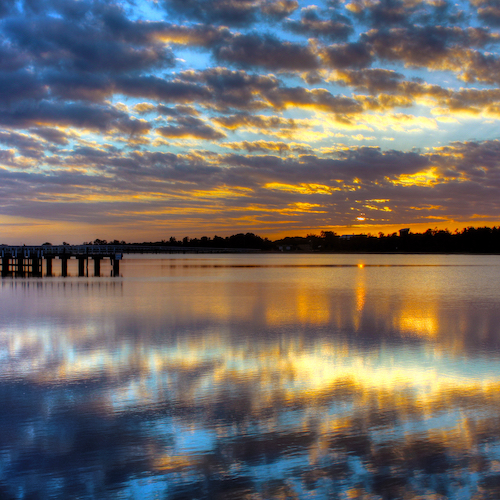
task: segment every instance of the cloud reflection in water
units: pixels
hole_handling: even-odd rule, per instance
[[[370,267],[369,262],[343,267],[190,267],[163,267],[160,275],[150,275],[143,263],[123,261],[123,280],[96,279],[10,280],[1,281],[0,356],[1,489],[8,498],[114,498],[118,496],[176,498],[384,498],[496,498],[500,492],[500,438],[499,301],[488,286],[478,287],[476,281],[499,274],[498,267]],[[445,292],[450,279],[457,283],[452,296]]]

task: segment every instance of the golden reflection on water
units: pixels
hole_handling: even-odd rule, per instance
[[[226,498],[212,484],[213,477],[231,477],[232,498],[351,498],[495,498],[500,468],[500,415],[499,296],[466,295],[466,287],[460,300],[435,290],[452,279],[438,268],[426,273],[414,268],[410,276],[357,261],[349,268],[251,269],[175,268],[165,270],[167,277],[99,282],[83,281],[51,282],[19,281],[19,285],[1,283],[2,315],[0,319],[0,399],[17,416],[15,420],[0,412],[0,423],[10,426],[0,445],[6,456],[46,456],[45,462],[70,463],[69,470],[58,469],[60,477],[93,468],[115,470],[118,462],[127,465],[127,478],[150,473],[182,489],[188,498]],[[95,444],[82,446],[79,428],[98,436]],[[26,471],[12,459],[10,478],[23,477]],[[31,476],[49,473],[40,466],[32,465]]]

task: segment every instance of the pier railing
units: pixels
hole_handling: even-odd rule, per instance
[[[16,246],[0,245],[1,277],[13,276],[17,277],[34,276],[41,277],[43,273],[42,268],[42,260],[46,262],[46,276],[52,276],[52,261],[56,258],[61,260],[61,275],[67,276],[68,259],[78,259],[78,276],[88,275],[88,260],[92,259],[94,263],[94,276],[100,276],[100,263],[103,258],[109,258],[113,267],[112,276],[119,276],[119,263],[124,254],[185,253],[239,253],[256,251],[251,249],[216,248],[202,247],[190,247],[166,245],[119,245],[108,244],[104,245],[64,245]]]

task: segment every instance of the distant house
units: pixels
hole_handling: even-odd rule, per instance
[[[355,238],[365,238],[369,237],[365,234],[344,234],[346,235],[341,235],[340,238],[342,240],[349,240]]]
[[[404,237],[409,235],[410,229],[411,228],[402,228],[404,229],[400,229],[399,232],[400,237]]]
[[[298,244],[297,247],[299,250],[309,252],[313,250],[313,248],[312,244],[308,243],[306,244]]]

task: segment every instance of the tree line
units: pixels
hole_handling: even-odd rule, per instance
[[[292,236],[272,241],[267,238],[263,238],[253,233],[240,233],[224,237],[219,236],[195,238],[185,237],[179,240],[173,237],[154,242],[130,243],[116,240],[110,241],[98,239],[83,244],[137,244],[194,248],[198,247],[203,248],[247,249],[264,251],[305,252],[309,251],[347,253],[351,252],[414,253],[500,253],[500,227],[468,227],[460,231],[451,232],[447,230],[429,229],[422,233],[412,233],[407,228],[391,234],[380,233],[376,235],[367,234],[349,235],[339,235],[332,231],[323,231],[319,234],[310,234],[306,236]]]

